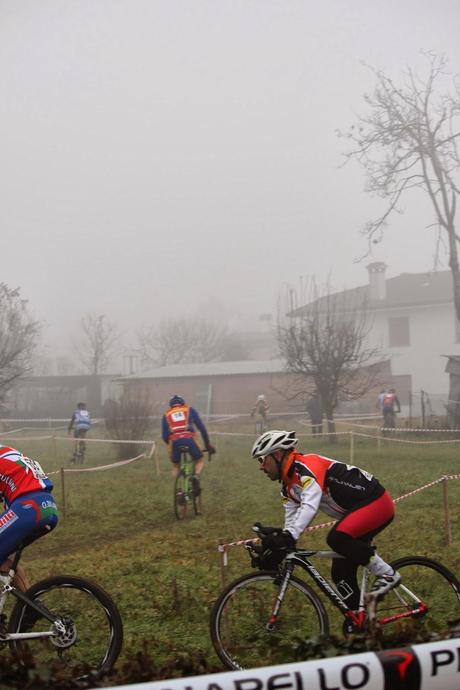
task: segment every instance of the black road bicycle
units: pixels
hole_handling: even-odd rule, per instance
[[[8,574],[0,574],[0,643],[9,644],[15,657],[20,661],[24,661],[35,655],[41,663],[50,664],[59,659],[66,668],[82,675],[92,674],[96,677],[111,670],[120,653],[123,639],[123,628],[121,616],[112,598],[99,586],[93,582],[76,576],[54,576],[35,583],[25,593],[14,586],[14,577],[24,548],[36,538],[38,531],[34,537],[21,545],[15,554]],[[10,594],[16,599],[8,621],[4,611],[6,601]]]
[[[312,562],[312,558],[343,558],[331,551],[297,550],[287,554],[278,567],[243,575],[227,586],[214,604],[211,615],[210,630],[214,647],[223,664],[230,669],[242,669],[293,662],[302,659],[305,642],[320,635],[328,635],[330,631],[329,617],[320,594],[324,596],[341,615],[343,635],[366,633],[370,625],[369,610],[366,604],[369,587],[370,571],[363,567],[358,613],[354,612],[346,604],[347,592],[339,593],[335,586],[318,571]],[[449,622],[460,619],[460,583],[450,571],[437,561],[419,556],[409,556],[396,560],[391,565],[401,573],[401,583],[376,603],[374,625],[384,628],[391,624],[434,632],[448,630]],[[260,565],[262,547],[248,544],[244,547],[249,551],[254,565]],[[293,573],[296,568],[304,571],[313,581],[317,590]],[[270,528],[253,527],[262,536],[270,534]]]

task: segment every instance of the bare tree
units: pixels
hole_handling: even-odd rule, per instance
[[[11,289],[5,284],[1,282],[0,287],[0,401],[4,400],[5,396],[18,378],[28,373],[31,368],[33,354],[36,346],[40,328],[38,322],[32,318],[28,311],[28,301],[21,298],[19,288]]]
[[[312,394],[319,395],[327,420],[329,432],[334,432],[334,411],[340,400],[355,400],[360,398],[380,383],[379,374],[382,362],[378,349],[366,345],[367,337],[372,326],[365,303],[358,303],[345,293],[331,294],[327,285],[321,293],[313,280],[309,289],[309,299],[305,306],[294,310],[283,316],[285,310],[279,309],[277,332],[280,354],[286,362],[286,370],[295,376],[293,396]],[[297,292],[289,288],[289,305],[297,304]]]
[[[105,315],[86,315],[81,321],[81,326],[83,331],[84,337],[79,349],[80,359],[83,364],[89,373],[94,375],[102,373],[107,367],[114,352],[115,346],[120,336],[117,328],[115,324],[109,321]]]
[[[139,348],[141,352],[143,361],[152,366],[164,366],[170,364],[216,361],[221,359],[225,350],[225,343],[227,335],[226,329],[218,324],[204,319],[198,320],[191,318],[184,318],[180,319],[172,319],[161,323],[158,329],[151,327],[144,328],[138,335],[139,341]]]
[[[460,239],[455,226],[457,199],[460,192],[458,140],[460,136],[460,90],[458,75],[451,84],[450,91],[441,93],[438,88],[439,82],[446,78],[446,58],[427,52],[428,74],[423,79],[410,67],[403,74],[402,84],[397,85],[382,71],[371,68],[377,78],[374,94],[363,97],[370,110],[369,114],[360,118],[347,134],[339,133],[351,142],[352,148],[345,154],[347,158],[357,160],[367,173],[367,191],[375,193],[388,202],[381,216],[367,224],[363,232],[369,240],[369,254],[371,244],[381,241],[389,217],[393,211],[400,211],[399,204],[409,190],[420,189],[428,196],[434,213],[434,225],[438,231],[438,245],[441,237],[447,240],[450,269],[452,273],[454,300],[457,317],[460,321],[460,277],[458,257],[458,244]]]

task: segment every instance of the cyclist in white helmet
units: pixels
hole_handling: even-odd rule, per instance
[[[375,477],[362,469],[313,453],[303,455],[295,450],[298,442],[295,431],[269,430],[256,439],[251,455],[259,461],[261,470],[273,481],[280,481],[282,485],[281,493],[285,509],[285,520],[284,529],[277,532],[271,547],[283,551],[295,548],[296,541],[320,510],[338,520],[327,536],[328,546],[346,558],[332,560],[332,577],[340,593],[352,610],[357,610],[359,605],[359,589],[357,581],[357,570],[359,565],[367,566],[376,578],[370,594],[378,599],[400,582],[400,575],[376,553],[370,541],[392,521],[394,516],[394,504],[390,495]]]

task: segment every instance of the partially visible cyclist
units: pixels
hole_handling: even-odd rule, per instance
[[[257,416],[257,422],[261,432],[267,429],[268,423],[268,415],[270,408],[269,404],[264,394],[260,394],[257,398],[256,402],[251,412],[251,417]]]
[[[382,412],[383,416],[383,427],[386,428],[392,429],[396,427],[395,418],[395,413],[400,413],[401,409],[399,400],[397,396],[394,388],[390,388],[388,392],[384,393],[381,399]]]
[[[68,433],[70,433],[73,429],[75,441],[74,452],[70,462],[76,463],[79,459],[82,463],[82,456],[84,448],[84,439],[91,426],[91,418],[85,402],[79,402],[71,417],[68,428]]]
[[[346,558],[333,560],[331,574],[339,592],[352,610],[357,611],[359,604],[359,588],[357,580],[358,565],[367,566],[376,577],[370,595],[377,599],[397,585],[401,579],[399,574],[375,552],[371,542],[374,537],[392,522],[394,515],[394,504],[390,495],[375,477],[362,469],[314,453],[302,454],[295,450],[298,442],[294,431],[269,430],[256,439],[251,455],[259,461],[261,470],[273,481],[280,481],[282,485],[281,493],[285,509],[284,529],[279,528],[270,540],[269,547],[281,560],[286,551],[296,548],[296,541],[320,510],[338,520],[327,536],[327,543],[332,549]]]
[[[29,543],[50,531],[54,529],[58,521],[58,513],[56,504],[52,495],[53,483],[47,476],[38,462],[23,455],[20,451],[8,446],[0,446],[0,497],[4,505],[4,510],[0,515],[0,565],[4,563],[23,541],[30,539]],[[40,528],[40,532],[34,532]]]
[[[169,402],[169,408],[162,417],[162,439],[169,447],[172,466],[172,475],[174,479],[179,475],[180,467],[181,447],[187,447],[189,453],[195,463],[195,475],[199,478],[203,469],[204,463],[203,453],[196,441],[196,429],[200,432],[204,446],[210,455],[216,452],[215,447],[211,444],[207,430],[196,409],[186,404],[185,399],[178,395],[174,395]]]

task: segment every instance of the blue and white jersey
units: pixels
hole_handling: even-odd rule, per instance
[[[91,426],[91,419],[88,410],[80,409],[76,409],[73,415],[73,426],[75,430],[80,431],[84,430],[87,431]]]

